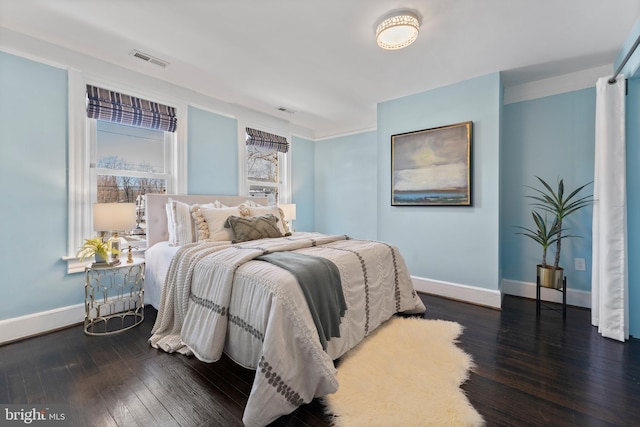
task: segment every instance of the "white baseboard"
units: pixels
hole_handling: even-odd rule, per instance
[[[83,322],[85,315],[85,310],[84,303],[72,306],[64,307],[56,309],[8,319],[0,320],[0,345],[13,341],[30,337],[66,327]]]
[[[83,322],[85,313],[83,304],[75,305],[4,320],[0,320],[0,345],[9,342],[37,335]],[[432,294],[480,305],[496,308],[501,308],[502,294],[499,290],[493,290],[448,282],[411,276],[416,291]],[[536,295],[536,284],[534,283],[503,279],[502,284],[503,293],[511,295],[535,299]],[[591,308],[591,293],[587,291],[569,289],[567,291],[567,304],[580,307]],[[541,300],[562,303],[562,294],[551,289],[541,288]]]
[[[536,299],[536,283],[517,281],[513,280],[503,279],[502,284],[503,293],[516,296],[524,297],[532,299]],[[567,288],[567,304],[569,305],[587,308],[591,308],[591,292]],[[541,300],[558,303],[562,303],[562,293],[555,290],[542,287],[541,290]]]
[[[432,294],[480,305],[501,309],[502,297],[500,290],[493,290],[465,285],[423,278],[412,276],[413,285],[416,291]]]

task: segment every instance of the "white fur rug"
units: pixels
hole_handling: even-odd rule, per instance
[[[380,327],[364,341],[342,358],[338,366],[339,391],[324,397],[325,412],[333,416],[334,425],[340,427],[374,427],[413,426],[418,427],[437,426],[474,427],[483,425],[483,419],[471,405],[459,386],[468,379],[468,370],[474,366],[470,356],[455,345],[462,332],[461,324],[449,321],[394,317]]]

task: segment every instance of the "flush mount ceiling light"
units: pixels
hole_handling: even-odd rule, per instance
[[[419,32],[420,20],[418,15],[412,11],[403,10],[393,12],[385,16],[381,22],[377,25],[376,32],[376,40],[378,45],[383,49],[392,50],[400,49],[408,46],[416,40]]]

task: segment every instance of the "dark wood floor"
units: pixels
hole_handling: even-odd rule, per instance
[[[624,344],[600,337],[590,323],[589,310],[569,307],[565,322],[560,311],[544,310],[536,321],[535,301],[509,296],[505,297],[502,312],[422,294],[428,310],[424,317],[457,321],[466,327],[459,345],[473,356],[477,366],[463,387],[473,405],[483,416],[489,426],[640,426],[640,340],[634,339]],[[226,358],[214,364],[205,364],[193,358],[167,354],[150,348],[147,341],[156,314],[154,309],[147,307],[145,323],[133,329],[110,337],[87,337],[79,326],[0,347],[0,403],[45,404],[67,403],[69,410],[66,418],[75,426],[241,426],[241,415],[251,386],[252,372],[239,367]],[[320,404],[315,401],[276,421],[273,426],[329,426]]]

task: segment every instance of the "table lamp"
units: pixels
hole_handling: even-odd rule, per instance
[[[103,240],[108,237],[111,245],[112,250],[120,251],[121,245],[121,240],[117,233],[133,229],[136,225],[136,209],[134,203],[95,203],[93,206],[93,230],[99,232]],[[120,254],[118,253],[111,253],[111,259],[113,264],[118,264],[120,260]]]

